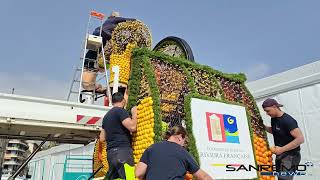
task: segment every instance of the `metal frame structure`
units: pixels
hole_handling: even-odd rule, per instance
[[[105,57],[103,44],[102,37],[102,27],[104,20],[105,15],[94,11],[91,11],[88,22],[86,32],[86,37],[85,37],[81,60],[81,66],[76,68],[76,70],[74,74],[73,79],[67,99],[69,101],[72,94],[78,94],[78,99],[77,97],[78,102],[82,103],[87,100],[87,104],[94,104],[94,101],[103,96],[107,95],[109,100],[109,107],[112,104],[111,99],[111,94],[109,86],[108,74]],[[92,84],[95,88],[92,90],[87,91],[82,87],[82,83],[87,83],[83,81],[83,75],[84,71],[89,69],[85,69],[85,61],[92,61],[95,65],[95,70],[98,75],[97,77],[98,81],[105,78],[106,84],[106,94],[99,96],[95,89],[96,84],[96,83]],[[90,25],[94,20],[98,20],[100,25],[99,29],[100,31],[98,36],[90,33]],[[104,69],[104,73],[101,73],[102,78],[98,78],[100,74],[97,67],[99,55],[101,53],[103,60]],[[86,58],[86,55],[89,50],[96,53],[96,59],[90,59]],[[74,87],[76,83],[79,83],[78,91],[73,91]],[[77,75],[80,70],[80,78],[79,81]],[[84,101],[82,98],[83,94],[85,97]]]

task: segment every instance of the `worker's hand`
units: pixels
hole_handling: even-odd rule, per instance
[[[285,152],[285,151],[283,147],[275,146],[273,152],[274,154],[279,155]]]
[[[131,112],[131,113],[134,117],[134,114],[136,117],[137,113],[137,106],[133,106],[135,107],[132,107]]]
[[[106,133],[104,129],[102,128],[99,135],[99,141],[101,142],[105,142],[106,140]]]

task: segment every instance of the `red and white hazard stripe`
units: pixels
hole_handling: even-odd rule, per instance
[[[89,125],[96,124],[101,124],[102,122],[103,117],[95,117],[91,116],[77,115],[77,123],[84,124],[91,124]]]

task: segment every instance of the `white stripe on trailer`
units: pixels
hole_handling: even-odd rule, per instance
[[[83,116],[85,115],[77,115],[77,123],[84,124],[90,124],[90,125],[92,124],[99,125],[97,124],[101,125],[102,121],[103,118],[101,117]]]

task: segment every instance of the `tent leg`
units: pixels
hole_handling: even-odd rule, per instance
[[[103,165],[102,165],[97,169],[98,170],[94,172],[88,179],[89,180],[93,178],[103,167]]]

